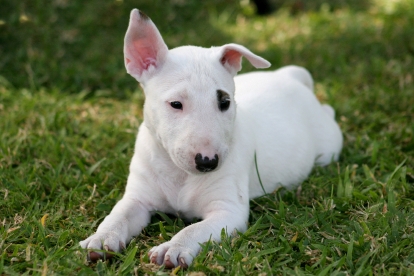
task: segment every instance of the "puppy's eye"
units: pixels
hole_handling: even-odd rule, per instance
[[[231,102],[230,99],[229,95],[225,92],[221,90],[217,90],[217,97],[219,110],[223,112],[227,110],[228,110],[229,107]]]
[[[183,108],[182,103],[178,101],[172,101],[174,102],[170,102],[171,107],[175,108],[173,109],[178,109],[182,110]]]
[[[228,99],[225,99],[221,100],[219,104],[219,108],[221,111],[225,111],[229,108],[230,104],[230,100]]]

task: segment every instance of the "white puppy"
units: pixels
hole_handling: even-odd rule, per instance
[[[329,106],[320,104],[313,93],[313,81],[309,73],[303,68],[290,66],[275,71],[250,73],[234,77],[241,68],[241,60],[244,56],[255,68],[267,68],[271,64],[239,44],[228,44],[220,47],[204,48],[192,46],[184,46],[169,50],[153,22],[141,12],[135,9],[131,13],[129,25],[125,38],[124,53],[127,72],[139,81],[145,93],[144,121],[140,126],[125,193],[123,197],[100,225],[94,234],[79,244],[84,248],[88,248],[91,261],[103,258],[102,250],[118,252],[149,223],[151,214],[157,211],[179,215],[185,218],[202,218],[200,222],[187,226],[170,240],[150,250],[150,261],[170,267],[190,265],[201,244],[212,238],[218,242],[223,228],[229,233],[246,230],[249,212],[249,199],[271,192],[281,186],[290,188],[302,182],[308,175],[315,164],[326,165],[338,158],[342,147],[342,134],[334,119],[334,110]],[[256,169],[255,155],[257,159],[258,172]],[[258,180],[260,174],[262,186]]]

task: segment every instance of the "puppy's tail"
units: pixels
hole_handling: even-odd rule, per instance
[[[283,67],[282,70],[287,74],[296,79],[302,83],[306,86],[313,92],[314,90],[314,83],[311,75],[305,68],[298,66],[294,65],[290,65],[290,66]]]

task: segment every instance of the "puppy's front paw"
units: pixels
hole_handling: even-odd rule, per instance
[[[108,232],[104,233],[96,233],[84,240],[79,243],[81,247],[88,250],[88,260],[94,262],[100,259],[109,259],[113,257],[113,252],[119,252],[125,249],[125,241],[121,239],[121,237],[115,232]],[[102,252],[103,249],[106,252]]]
[[[187,268],[192,262],[194,257],[198,252],[188,247],[186,247],[180,244],[176,243],[169,241],[171,242],[166,242],[158,246],[154,247],[149,251],[148,255],[152,263],[155,263],[160,265],[164,264],[166,268],[173,268],[179,266],[183,268]]]

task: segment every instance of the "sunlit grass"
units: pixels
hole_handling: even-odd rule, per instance
[[[38,274],[47,275],[134,274],[183,275],[194,272],[225,275],[284,275],[412,275],[414,271],[414,100],[414,42],[412,34],[414,27],[414,1],[336,1],[337,6],[317,0],[307,2],[302,10],[293,10],[293,1],[286,0],[284,6],[268,17],[256,17],[248,1],[189,2],[172,0],[168,5],[161,1],[143,1],[142,6],[126,1],[106,2],[99,6],[95,0],[83,5],[76,2],[56,1],[49,7],[41,1],[24,2],[19,7],[8,1],[5,14],[0,8],[0,29],[5,35],[1,36],[0,91],[0,272],[7,275]],[[316,93],[319,99],[334,106],[345,138],[344,149],[339,163],[316,169],[297,191],[280,191],[252,201],[248,231],[229,238],[224,235],[221,243],[208,242],[187,271],[173,271],[148,263],[147,253],[150,248],[167,240],[186,225],[181,219],[159,213],[138,237],[112,262],[86,263],[86,253],[78,247],[78,242],[93,232],[123,193],[138,126],[142,119],[143,96],[136,84],[124,71],[122,56],[122,38],[126,28],[128,12],[133,7],[141,8],[155,21],[170,47],[188,44],[207,46],[236,42],[244,45],[272,62],[272,69],[291,63],[306,66],[314,77]],[[243,71],[253,70],[246,62]],[[27,27],[12,32],[17,25]]]

